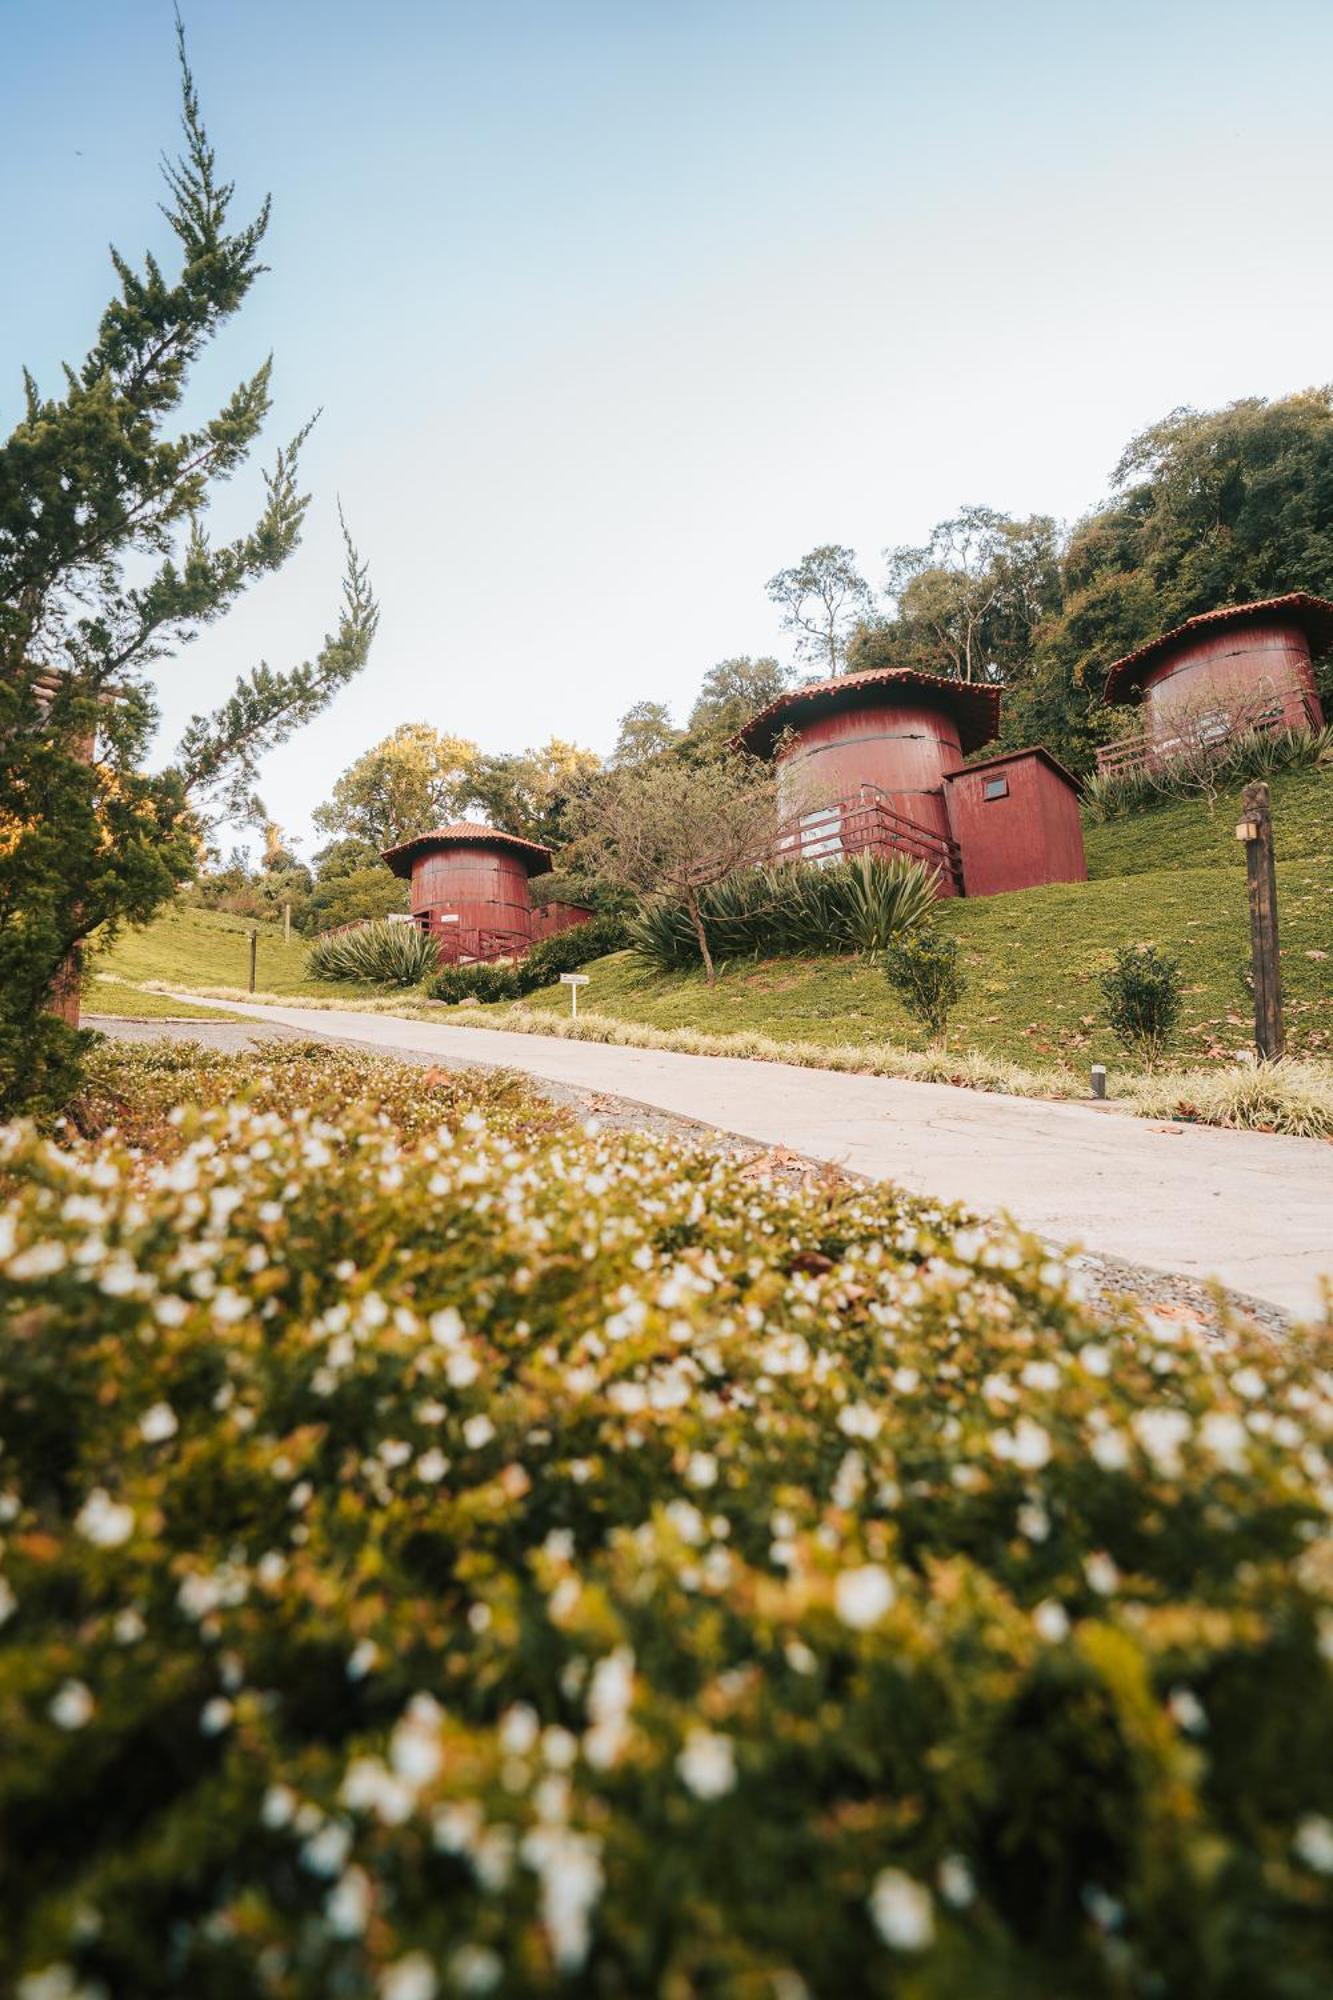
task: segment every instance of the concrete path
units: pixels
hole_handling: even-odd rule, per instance
[[[227,1002],[228,1011],[297,1029],[314,1037],[436,1056],[442,1063],[505,1066],[556,1083],[604,1091],[935,1197],[962,1203],[982,1214],[1005,1212],[1049,1240],[1222,1284],[1310,1319],[1321,1313],[1321,1278],[1333,1279],[1333,1146],[1317,1141],[1195,1127],[1163,1126],[1074,1104],[1014,1098],[940,1085],[853,1076],[778,1064],[616,1047],[359,1013]]]

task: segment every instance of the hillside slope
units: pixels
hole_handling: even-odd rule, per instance
[[[1103,1024],[1098,974],[1123,943],[1153,944],[1180,957],[1185,977],[1185,1014],[1175,1053],[1189,1060],[1226,1057],[1251,1043],[1251,1016],[1241,973],[1248,960],[1248,920],[1243,855],[1234,837],[1239,792],[1221,797],[1211,812],[1201,801],[1178,802],[1088,830],[1089,882],[940,905],[940,923],[959,941],[968,978],[968,992],[954,1019],[953,1042],[1033,1066],[1118,1060],[1119,1052]],[[655,976],[623,953],[591,964],[583,1004],[597,1012],[661,1027],[694,1027],[716,1032],[750,1030],[828,1045],[859,1039],[918,1040],[918,1032],[876,969],[855,958],[731,964],[711,992],[699,974]],[[1280,776],[1272,786],[1278,853],[1279,902],[1289,1043],[1293,1054],[1333,1054],[1333,773],[1301,772]],[[531,996],[527,1006],[567,1012],[568,996],[563,989]]]

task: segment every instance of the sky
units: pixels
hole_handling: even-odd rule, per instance
[[[371,570],[383,617],[369,667],[313,725],[265,760],[260,789],[273,816],[311,852],[310,814],[348,763],[402,721],[424,720],[499,753],[564,736],[606,753],[631,702],[660,699],[683,720],[709,666],[738,653],[791,652],[764,582],[819,542],[850,544],[877,585],[886,546],[919,542],[962,502],[1074,520],[1102,498],[1126,440],[1175,407],[1286,393],[1333,379],[1333,259],[1327,255],[1333,124],[1321,111],[1333,73],[1333,8],[1324,0],[1120,0],[953,0],[181,0],[205,120],[242,215],[273,195],[266,275],[198,372],[186,416],[204,414],[271,349],[276,359],[270,447],[321,410],[302,463],[313,501],[301,550],[221,624],[158,670],[164,762],[185,721],[262,658],[279,667],[310,656],[334,620],[339,591],[338,497]],[[0,425],[18,415],[21,367],[55,388],[60,361],[81,359],[112,288],[106,248],[170,255],[156,163],[176,143],[177,94],[170,0],[0,0],[0,270]],[[238,531],[258,507],[259,468],[223,490],[213,516],[218,534]]]

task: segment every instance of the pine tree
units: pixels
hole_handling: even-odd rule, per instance
[[[234,186],[219,179],[177,18],[184,143],[179,159],[164,162],[165,216],[179,244],[179,274],[170,278],[150,252],[138,268],[112,248],[118,287],[83,366],[65,369],[62,393],[46,398],[25,370],[25,412],[0,451],[0,1110],[57,1105],[76,1080],[82,1038],[45,1010],[64,968],[89,935],[147,919],[195,869],[204,811],[251,812],[257,759],[318,712],[365,663],[379,615],[368,577],[344,526],[347,564],[339,619],[313,659],[286,671],[259,662],[213,715],[193,717],[170,769],[150,775],[142,767],[156,716],[149,670],[226,612],[255,579],[279,569],[297,547],[310,496],[299,491],[298,457],[310,425],[276,453],[255,525],[234,541],[213,542],[204,521],[211,491],[246,463],[270,408],[271,358],[237,388],[211,422],[170,433],[196,360],[242,305],[258,277],[270,203],[239,229],[229,225]]]

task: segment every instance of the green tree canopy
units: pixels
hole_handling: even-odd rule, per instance
[[[330,800],[315,810],[313,821],[321,832],[358,839],[377,852],[459,816],[467,802],[479,755],[475,743],[440,732],[425,722],[404,723],[357,759],[336,781]]]
[[[491,824],[516,835],[558,847],[568,838],[567,818],[571,800],[602,768],[597,754],[559,738],[553,738],[544,746],[519,753],[480,757],[470,777],[470,803]]]
[[[23,413],[0,451],[0,1106],[56,1101],[72,1081],[79,1043],[44,1008],[71,952],[94,931],[148,918],[194,868],[199,850],[198,801],[248,815],[258,759],[312,716],[365,664],[378,616],[366,572],[349,541],[342,613],[312,660],[286,671],[258,663],[214,714],[194,716],[171,769],[153,776],[141,769],[157,714],[150,671],[231,607],[249,584],[281,567],[297,547],[308,504],[297,475],[306,426],[275,454],[256,524],[231,541],[213,541],[205,523],[210,494],[245,465],[270,408],[270,360],[241,382],[212,419],[171,433],[196,362],[245,301],[258,275],[270,205],[237,229],[229,225],[233,186],[219,177],[180,36],[184,152],[166,167],[166,219],[176,240],[179,268],[173,277],[150,251],[138,266],[112,249],[117,288],[83,364],[66,368],[61,393],[47,397],[25,372]]]
[[[661,702],[645,699],[635,704],[620,718],[617,740],[609,762],[615,767],[637,765],[661,756],[681,743],[683,733],[674,724],[667,706]]]
[[[782,627],[795,635],[795,657],[822,675],[832,677],[845,669],[848,639],[858,623],[868,618],[873,610],[873,593],[856,568],[855,550],[841,545],[825,544],[810,550],[799,563],[776,573],[765,586],[770,600],[783,610]]]
[[[751,719],[785,691],[791,683],[791,673],[772,656],[739,656],[719,661],[705,677],[689,716],[688,727],[692,737],[725,740],[735,735]]]

